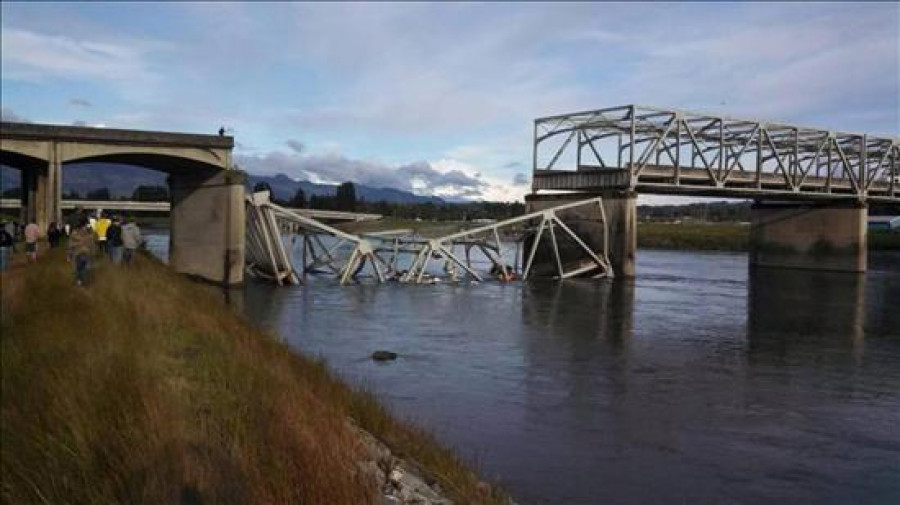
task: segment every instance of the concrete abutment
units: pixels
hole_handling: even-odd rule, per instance
[[[868,210],[866,206],[857,202],[816,204],[812,203],[770,203],[755,203],[751,209],[751,217],[749,262],[751,267],[776,267],[851,272],[865,272],[867,268],[867,224]]]
[[[171,207],[170,222],[171,220],[169,264],[176,271],[211,282],[227,285],[235,285],[243,283],[244,267],[245,220],[245,194],[243,173],[229,170],[208,174],[189,173],[170,176]]]

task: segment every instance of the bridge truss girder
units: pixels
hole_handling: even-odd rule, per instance
[[[676,193],[694,190],[736,197],[764,196],[900,201],[900,139],[831,131],[791,125],[629,105],[537,119],[534,126],[533,189],[637,189],[651,192]],[[563,167],[565,158],[571,166]]]
[[[609,277],[613,275],[607,252],[608,242],[606,221],[602,199],[596,198],[570,203],[441,237],[427,239],[409,235],[409,229],[359,235],[350,234],[271,202],[266,192],[253,194],[247,198],[247,269],[252,274],[273,280],[280,285],[301,283],[300,271],[304,274],[326,272],[336,275],[342,285],[355,282],[367,264],[371,265],[376,280],[381,283],[391,280],[407,283],[426,283],[438,280],[427,271],[432,259],[445,262],[443,270],[454,282],[465,278],[482,282],[488,274],[502,281],[529,278],[542,240],[552,253],[556,268],[556,279],[565,279],[577,276]],[[602,251],[596,251],[560,218],[559,212],[586,206],[598,206],[604,235]],[[284,243],[284,236],[302,239],[303,267],[297,270]],[[574,268],[563,262],[558,236],[568,238],[580,255]],[[471,251],[477,251],[491,266],[490,274],[479,272],[471,259]],[[397,259],[404,255],[411,255],[412,262],[407,269],[402,269]],[[512,266],[508,264],[510,247],[516,247]],[[351,252],[345,257],[338,255],[339,251],[349,248]],[[327,237],[333,242],[327,245],[322,238]],[[465,253],[461,259],[459,248]],[[529,242],[528,251],[523,246]]]

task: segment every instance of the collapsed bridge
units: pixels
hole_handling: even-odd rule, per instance
[[[425,237],[404,229],[361,234],[352,234],[271,202],[268,192],[257,192],[247,197],[247,270],[251,275],[271,280],[279,284],[300,284],[307,274],[324,273],[334,275],[343,285],[367,277],[381,283],[391,281],[420,284],[438,282],[442,280],[480,282],[490,278],[507,281],[537,276],[565,279],[578,276],[611,277],[613,273],[605,247],[595,250],[579,234],[579,224],[565,224],[563,216],[587,209],[597,210],[599,218],[591,226],[605,227],[602,197],[564,204],[510,219],[437,237]]]

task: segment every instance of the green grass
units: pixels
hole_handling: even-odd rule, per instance
[[[429,434],[392,417],[371,395],[355,391],[337,380],[323,364],[298,355],[271,336],[261,333],[226,307],[211,288],[190,282],[146,256],[127,269],[101,264],[87,289],[73,287],[71,270],[58,250],[36,263],[3,273],[0,354],[2,361],[2,420],[0,427],[0,469],[3,503],[306,503],[351,504],[372,503],[376,498],[373,482],[357,469],[365,451],[349,423],[350,419],[385,442],[396,454],[414,460],[459,503],[505,503],[504,494],[487,486],[449,450],[437,444]]]
[[[638,227],[638,247],[645,248],[707,250],[732,251],[747,251],[749,242],[749,225],[737,223],[657,223],[639,222]],[[900,234],[887,232],[874,232],[870,231],[867,236],[868,250],[900,250]]]
[[[869,250],[891,250],[900,251],[900,233],[881,231],[868,233],[867,243]]]
[[[639,222],[637,235],[638,247],[645,248],[680,249],[734,251],[744,251],[748,250],[749,232],[749,226],[736,223],[655,223]]]

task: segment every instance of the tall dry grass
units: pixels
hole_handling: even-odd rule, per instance
[[[38,263],[3,275],[0,351],[2,362],[2,422],[0,428],[0,473],[4,503],[263,503],[356,504],[376,502],[374,481],[357,470],[366,450],[347,422],[349,418],[387,443],[398,455],[414,459],[459,503],[503,503],[507,498],[485,486],[448,450],[441,447],[427,434],[392,418],[370,395],[353,391],[334,378],[323,365],[296,355],[231,312],[209,287],[190,282],[145,256],[126,269],[101,264],[87,289],[73,286],[71,269],[60,253],[52,253]]]

